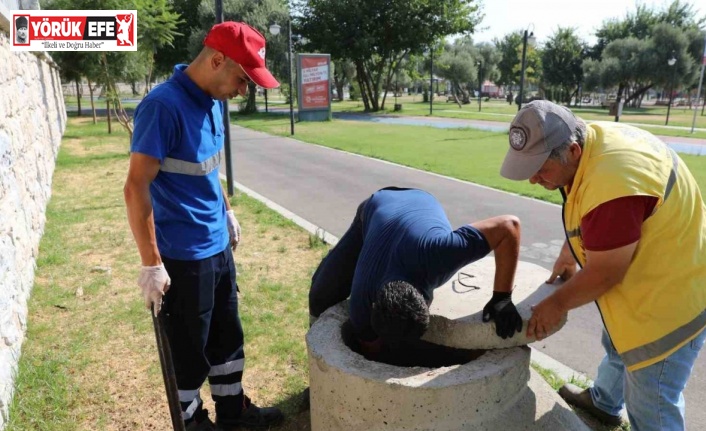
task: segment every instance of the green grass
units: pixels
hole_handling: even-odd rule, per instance
[[[506,133],[491,132],[474,129],[440,129],[431,127],[394,125],[337,120],[329,122],[303,122],[296,125],[296,139],[384,160],[514,193],[555,203],[562,203],[559,194],[525,182],[511,181],[500,177],[499,170],[508,147]],[[289,136],[289,119],[282,116],[257,114],[250,116],[235,116],[234,124],[281,136]],[[703,194],[706,190],[706,157],[701,156],[681,155],[698,182]]]
[[[531,367],[539,374],[543,377],[543,378],[553,389],[558,391],[565,383],[571,383],[584,389],[589,387],[589,383],[583,378],[573,376],[567,381],[561,378],[557,373],[552,370],[542,367],[535,362],[531,362]]]
[[[93,101],[96,109],[106,109],[106,99],[95,93]],[[85,116],[87,111],[89,114],[91,110],[91,103],[90,96],[85,96],[81,98],[81,107]],[[74,96],[68,96],[64,98],[65,105],[68,107],[78,107],[78,99]],[[121,94],[121,100],[131,99],[141,99],[143,95],[134,96],[130,94]],[[135,108],[138,102],[128,101],[123,101],[122,103],[124,108]]]
[[[706,130],[697,130],[692,135],[691,130],[693,112],[683,107],[671,107],[669,126],[689,127],[689,131],[664,127],[667,110],[665,106],[651,106],[643,108],[624,108],[621,122],[640,124],[640,127],[658,135],[667,136],[686,137],[706,139]],[[509,123],[517,112],[517,106],[495,99],[483,102],[479,113],[477,100],[461,107],[452,102],[446,102],[446,96],[435,98],[432,111],[434,117],[492,121]],[[399,112],[394,112],[394,98],[388,98],[385,103],[385,109],[370,115],[417,116],[429,116],[429,102],[421,102],[421,96],[404,96],[397,99],[403,106],[403,110]],[[603,108],[597,107],[570,107],[576,115],[589,121],[614,121],[614,117],[609,114],[608,109]],[[363,103],[359,101],[334,101],[331,108],[335,112],[362,113],[364,109]],[[702,116],[698,110],[696,120],[695,129],[706,129],[706,116]]]
[[[99,261],[90,255],[128,244],[114,235],[107,235],[103,229],[111,224],[102,221],[104,215],[114,211],[110,204],[114,197],[104,195],[106,182],[110,180],[112,166],[119,160],[125,161],[126,155],[121,149],[121,143],[127,136],[119,131],[109,138],[99,132],[96,125],[82,129],[70,123],[67,129],[68,138],[64,141],[57,160],[52,198],[46,213],[47,219],[38,257],[34,288],[29,303],[29,322],[18,371],[15,396],[10,408],[10,419],[6,430],[75,430],[86,418],[80,407],[88,399],[104,399],[107,394],[106,388],[92,376],[87,379],[92,385],[82,384],[78,376],[91,375],[92,367],[98,363],[93,356],[96,347],[112,337],[111,329],[115,325],[106,325],[106,321],[116,317],[101,311],[100,305],[110,289],[111,277],[108,273],[90,271]],[[77,136],[97,135],[85,139],[86,145],[79,144]],[[102,139],[103,145],[99,148],[89,142]],[[82,314],[87,308],[96,307],[96,313]],[[83,315],[81,319],[76,319],[77,314]]]
[[[54,174],[51,201],[47,209],[45,231],[40,244],[34,285],[29,304],[28,327],[15,383],[15,394],[11,404],[8,431],[53,431],[147,429],[169,429],[169,419],[151,322],[136,285],[139,257],[126,221],[122,190],[128,165],[127,135],[121,128],[108,135],[103,121],[95,126],[89,118],[70,118]],[[308,412],[301,412],[299,394],[308,383],[307,355],[303,337],[308,327],[307,296],[312,273],[329,247],[260,202],[238,193],[231,201],[243,229],[243,240],[236,253],[241,317],[247,340],[248,370],[244,383],[250,396],[260,405],[278,405],[288,415],[282,431],[308,429]],[[213,412],[207,383],[201,395]]]

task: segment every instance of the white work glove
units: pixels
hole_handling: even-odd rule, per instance
[[[236,248],[240,241],[241,235],[241,228],[234,214],[233,210],[229,210],[227,213],[227,223],[229,234],[231,248],[232,248],[234,252]]]
[[[142,266],[138,280],[138,285],[141,287],[144,298],[146,308],[149,310],[154,303],[154,313],[155,317],[158,315],[162,304],[162,298],[170,286],[171,280],[163,264],[156,266]]]

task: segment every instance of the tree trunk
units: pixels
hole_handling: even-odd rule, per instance
[[[452,84],[453,88],[452,93],[455,103],[457,104],[459,108],[462,108],[462,104],[460,100],[459,102],[458,96],[458,92],[459,94],[461,92],[461,88],[460,84],[456,81],[453,81]]]
[[[619,122],[620,110],[620,103],[621,99],[624,89],[624,84],[620,82],[616,100],[615,115],[615,122]]]
[[[143,98],[144,96],[145,98],[149,90],[149,84],[151,81],[153,71],[154,63],[154,54],[150,57],[150,61],[148,69],[148,76],[147,74],[145,89]]]
[[[110,111],[110,99],[106,99],[106,114],[107,119],[108,133],[111,134],[112,132],[111,112]]]
[[[378,99],[379,95],[376,93],[374,84],[371,81],[371,77],[368,70],[365,68],[363,75],[363,80],[365,87],[364,87],[366,92],[370,107],[371,111],[375,112],[379,110]]]
[[[242,114],[247,114],[245,115],[253,114],[257,112],[256,99],[256,85],[252,82],[248,82],[248,94],[246,104],[244,108],[239,112]],[[294,96],[290,94],[290,98]]]
[[[339,101],[343,101],[344,99],[343,92],[344,90],[345,78],[339,78],[336,73],[335,75],[334,73],[334,85],[336,89],[337,93],[337,97]]]
[[[358,82],[359,86],[360,94],[364,104],[364,110],[367,112],[371,111],[370,101],[368,97],[368,92],[366,83],[364,78],[365,74],[365,70],[360,61],[356,61],[357,77]]]
[[[639,89],[635,91],[625,100],[625,104],[627,104],[637,99],[643,95],[650,89],[654,86],[651,83],[650,85],[642,87]]]
[[[355,62],[358,72],[358,78],[361,85],[361,95],[363,95],[364,104],[367,100],[366,107],[366,112],[375,112],[380,110],[379,101],[379,83],[374,83],[368,68],[365,64],[364,60],[358,60]]]
[[[91,106],[92,111],[93,123],[93,124],[97,124],[97,117],[94,98],[94,88],[90,80],[91,79],[87,80],[89,89]]]
[[[120,124],[125,128],[129,135],[129,141],[132,141],[133,131],[133,120],[126,112],[122,105],[119,95],[116,89],[115,84],[109,72],[107,58],[104,51],[102,54],[102,61],[104,66],[106,83],[105,82],[105,87],[107,98],[107,107],[108,113],[107,113],[109,133],[111,129],[111,119],[110,104],[111,98],[114,99],[116,116]]]
[[[78,108],[77,115],[78,117],[82,116],[81,98],[80,85],[80,77],[75,80],[75,81],[77,100]]]

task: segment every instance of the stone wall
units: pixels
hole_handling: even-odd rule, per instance
[[[26,327],[27,303],[32,287],[39,243],[44,229],[46,206],[50,198],[52,177],[60,143],[66,124],[66,115],[58,70],[47,53],[10,52],[9,27],[10,18],[9,10],[19,8],[37,8],[36,1],[0,0],[0,429],[4,428],[8,418],[8,408],[12,398],[15,374]]]

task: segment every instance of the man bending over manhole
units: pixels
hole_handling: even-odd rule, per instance
[[[433,290],[446,282],[462,267],[484,257],[492,250],[495,255],[496,269],[492,297],[483,310],[483,321],[495,320],[497,335],[503,338],[511,337],[522,329],[522,320],[511,299],[512,288],[518,260],[520,239],[520,223],[517,217],[510,215],[499,216],[475,222],[453,230],[441,205],[432,195],[422,190],[390,187],[378,191],[359,205],[353,223],[337,244],[321,262],[313,277],[309,298],[309,309],[312,317],[316,318],[328,308],[350,297],[349,306],[350,322],[361,351],[368,359],[377,360],[406,344],[413,343],[421,337],[429,325],[429,307],[433,298]]]

